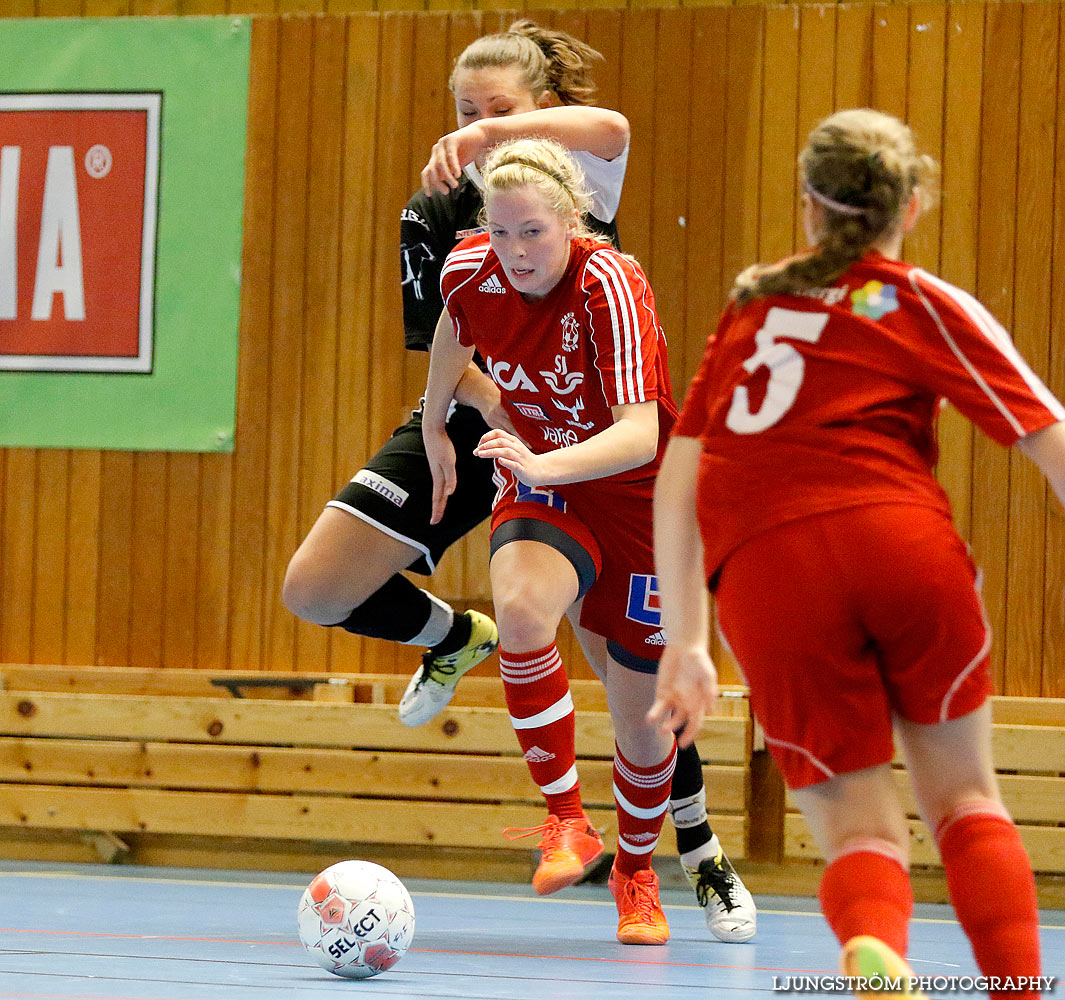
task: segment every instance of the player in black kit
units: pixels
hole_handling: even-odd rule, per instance
[[[284,605],[304,620],[366,636],[428,648],[399,706],[400,720],[409,726],[421,725],[437,714],[451,699],[460,678],[494,651],[499,641],[493,620],[475,611],[458,612],[408,579],[402,571],[431,574],[444,551],[489,515],[496,489],[492,463],[475,457],[472,451],[489,426],[508,426],[495,383],[472,365],[458,388],[446,428],[457,453],[458,486],[440,523],[429,525],[433,484],[422,441],[419,409],[328,504],[290,561],[283,588]],[[594,89],[589,70],[599,53],[570,36],[521,19],[505,32],[476,39],[458,58],[450,80],[460,128],[439,140],[422,175],[424,189],[413,195],[401,213],[400,252],[406,349],[427,352],[443,307],[438,282],[446,256],[458,241],[477,229],[482,200],[477,165],[492,146],[506,139],[530,135],[554,137],[573,152],[595,196],[589,224],[617,243],[616,214],[627,162],[629,125],[620,113],[590,106]],[[693,746],[678,756],[670,803],[682,864],[705,909],[708,927],[722,941],[748,941],[755,931],[756,908],[707,823],[701,764]],[[607,655],[575,621],[571,623],[593,670]]]

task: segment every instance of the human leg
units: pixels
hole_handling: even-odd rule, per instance
[[[897,729],[923,818],[936,835],[953,906],[983,973],[989,977],[1027,977],[1040,975],[1037,901],[1031,865],[1016,828],[1001,801],[991,757],[990,702],[964,716],[938,724],[921,724],[899,719]]]
[[[458,455],[460,482],[443,523],[432,527],[427,523],[432,481],[421,438],[419,413],[401,427],[327,506],[290,561],[282,593],[284,603],[295,614],[314,623],[340,627],[355,634],[429,648],[399,707],[401,720],[412,726],[427,721],[449,702],[459,677],[493,652],[497,639],[492,621],[476,612],[457,613],[449,604],[412,583],[401,571],[431,573],[443,552],[488,515],[494,488],[491,482],[491,464],[472,457],[472,449],[484,429],[483,419],[469,407],[458,407],[448,427]]]
[[[494,604],[501,637],[500,667],[508,711],[529,770],[544,796],[549,814],[546,824],[526,830],[508,831],[508,835],[527,836],[540,833],[541,860],[533,879],[533,886],[540,895],[550,894],[579,880],[586,866],[602,853],[602,841],[583,812],[576,766],[574,711],[567,676],[554,641],[558,625],[568,606],[577,598],[578,578],[569,559],[547,543],[523,538],[509,541],[493,553],[490,565]]]

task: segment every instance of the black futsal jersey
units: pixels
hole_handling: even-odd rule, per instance
[[[421,189],[411,197],[401,215],[400,239],[405,347],[410,350],[429,350],[437,322],[443,309],[440,287],[440,275],[447,256],[459,241],[483,230],[477,218],[483,202],[482,194],[467,174],[463,175],[458,187],[446,195],[427,195]],[[587,221],[590,229],[609,238],[615,247],[619,247],[616,222],[606,223],[589,215]]]

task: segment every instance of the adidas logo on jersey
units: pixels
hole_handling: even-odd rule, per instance
[[[484,293],[499,294],[504,294],[506,290],[505,286],[501,283],[497,275],[492,274],[483,282],[479,286],[478,290]]]
[[[537,746],[533,746],[523,755],[526,762],[535,763],[542,763],[556,758],[555,754],[547,752]]]
[[[663,629],[658,631],[644,640],[646,644],[649,644],[663,646],[667,645],[668,641]]]

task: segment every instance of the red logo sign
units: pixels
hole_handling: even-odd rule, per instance
[[[161,94],[68,93],[64,94],[0,94],[0,369],[117,372],[151,371]]]

